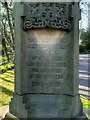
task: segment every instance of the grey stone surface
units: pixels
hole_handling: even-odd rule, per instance
[[[70,17],[69,14],[70,10],[71,9],[67,10],[70,6],[69,2],[68,4],[62,3],[55,3],[57,2],[51,3],[52,2],[48,3],[44,2],[46,3],[25,3],[24,8],[25,13],[24,14],[24,30],[27,30],[33,28],[56,28],[60,29],[69,30],[71,29],[71,24],[69,18]]]
[[[34,29],[36,30],[31,30],[27,32],[29,33],[25,33],[24,39],[26,40],[26,62],[25,64],[27,73],[26,77],[27,76],[26,80],[27,82],[27,89],[26,93],[43,93],[64,94],[68,94],[72,95],[74,94],[78,94],[78,91],[77,91],[74,92],[74,84],[73,85],[74,79],[76,83],[75,84],[78,82],[76,78],[77,76],[73,79],[72,72],[73,71],[76,69],[71,66],[73,64],[72,61],[73,61],[69,53],[69,52],[71,49],[69,46],[70,42],[72,47],[72,44],[69,35],[70,37],[70,34],[64,31],[57,30],[51,29]],[[75,86],[76,88],[76,90],[78,90],[78,87],[79,86]],[[69,37],[69,39],[66,38]],[[23,91],[24,93],[24,88]]]
[[[78,96],[73,97],[65,95],[46,95],[43,94],[39,95],[31,95],[27,96],[29,95],[25,96],[29,99],[28,100],[26,104],[26,108],[30,111],[28,111],[29,118],[71,118],[77,114],[79,113],[80,109],[79,105],[80,103],[79,98],[78,100]],[[74,111],[73,109],[74,106]],[[79,104],[76,104],[77,103]]]
[[[10,104],[10,110],[11,114],[13,114],[19,118],[72,118],[76,116],[80,113],[80,110],[83,114],[83,111],[81,111],[81,107],[80,109],[81,103],[79,99],[79,95],[75,96],[71,97],[73,96],[63,95],[57,95],[41,94],[29,94],[22,96],[15,94],[14,97],[16,99],[13,99],[13,103]]]
[[[7,120],[12,119],[13,120],[13,119],[17,120],[21,120],[22,119],[18,118],[10,113],[7,113],[5,117],[6,118],[0,119],[3,120]],[[80,116],[80,113],[77,117],[71,118],[70,119],[70,120],[74,120],[72,119],[77,120],[89,120],[89,118],[87,118],[87,117],[84,113],[82,114]],[[57,118],[57,120],[64,120],[68,118],[66,118]],[[43,120],[48,118],[40,118],[40,120]],[[31,120],[35,120],[35,118],[31,118],[33,119],[29,119]],[[49,117],[49,120],[52,120],[52,118],[50,119]],[[37,120],[39,120],[38,117]],[[53,119],[55,119],[54,117]],[[69,120],[69,118],[67,119]]]
[[[80,2],[80,0],[32,0],[34,1],[30,0],[22,0],[22,2],[44,2],[42,3],[47,2],[52,2],[50,3],[55,2]],[[21,0],[17,0],[14,2],[21,2]]]
[[[63,3],[67,6],[68,6],[66,10],[70,12],[67,12],[71,23],[71,30],[69,31],[53,28],[52,27],[48,28],[49,27],[41,28],[36,28],[29,29],[25,31],[23,28],[23,23],[25,18],[25,14],[24,4],[27,4],[25,3],[15,3],[15,57],[15,93],[12,100],[10,104],[10,112],[19,118],[72,118],[76,116],[81,112],[82,114],[82,106],[79,98],[78,91],[78,84],[79,80],[78,73],[78,39],[79,17],[79,8],[78,3]],[[71,7],[71,11],[69,10]],[[48,12],[50,11],[45,10]],[[67,5],[69,4],[70,6]],[[29,12],[31,11],[26,11]]]

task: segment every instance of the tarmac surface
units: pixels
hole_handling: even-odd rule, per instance
[[[90,54],[82,54],[84,55],[80,55],[79,58],[79,91],[80,95],[83,95],[86,99],[90,100]]]

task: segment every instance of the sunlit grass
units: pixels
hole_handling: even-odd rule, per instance
[[[10,64],[12,63],[8,64],[5,64],[0,66],[0,73],[3,73],[7,71],[7,70],[11,70],[14,69],[14,64]]]
[[[86,109],[90,110],[90,100],[88,100],[84,98],[81,96],[80,98],[83,104],[83,107]]]
[[[14,91],[14,70],[8,70],[8,71],[2,74],[0,74],[0,91],[1,89],[0,94],[0,100],[1,106],[9,104],[9,103]]]

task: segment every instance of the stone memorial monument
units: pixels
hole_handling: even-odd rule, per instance
[[[18,118],[28,118],[26,119],[35,118],[55,118],[53,119],[62,118],[75,118],[83,113],[82,110],[82,104],[81,104],[78,92],[79,77],[78,58],[79,53],[78,46],[79,40],[78,42],[79,27],[80,11],[78,2],[54,2],[56,1],[50,2],[44,2],[43,0],[38,2],[23,2],[15,3],[15,8],[14,12],[15,20],[15,92],[10,104],[10,113],[14,115]]]

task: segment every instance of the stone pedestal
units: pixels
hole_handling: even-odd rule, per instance
[[[26,119],[36,118],[40,119],[41,118],[52,118],[56,119],[69,118],[73,118],[83,113],[82,107],[78,93],[78,87],[79,81],[78,72],[79,74],[78,67],[78,59],[79,55],[78,44],[78,39],[79,17],[79,7],[78,3],[65,3],[47,2],[49,3],[43,2],[33,2],[29,3],[15,3],[15,59],[15,93],[12,100],[10,104],[10,113],[16,116],[21,119],[22,118],[28,118]]]

